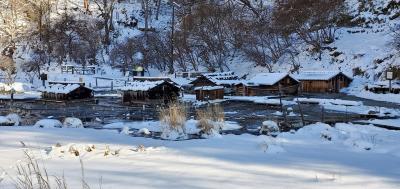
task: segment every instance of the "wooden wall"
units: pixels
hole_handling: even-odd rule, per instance
[[[123,91],[122,100],[124,103],[141,102],[150,101],[150,100],[167,103],[168,102],[176,100],[178,98],[180,90],[179,88],[167,82],[164,82],[164,83],[157,86],[147,91],[132,91],[134,90]]]
[[[322,80],[302,80],[301,83],[301,91],[304,92],[319,93],[323,93],[327,92],[336,93],[340,92],[340,89],[347,87],[348,87],[352,80],[342,74],[340,74],[335,77],[331,79],[326,81]]]
[[[42,97],[43,99],[60,100],[67,100],[80,99],[84,99],[93,98],[93,92],[92,90],[82,86],[74,90],[67,94],[61,93],[56,93],[42,92]]]
[[[244,86],[243,89],[244,93],[242,93],[246,96],[265,96],[273,94],[278,94],[280,90],[285,94],[297,94],[297,90],[292,91],[286,90],[282,90],[293,87],[297,89],[298,87],[299,82],[288,76],[273,85],[269,85],[251,86]],[[239,90],[242,89],[238,87],[235,89]],[[240,91],[236,92],[240,94]]]
[[[218,89],[214,90],[197,90],[195,91],[196,95],[196,100],[203,101],[210,100],[223,99],[224,97],[224,89]]]

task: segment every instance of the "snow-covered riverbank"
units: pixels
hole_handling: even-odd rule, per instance
[[[335,128],[324,124],[314,124],[301,129],[295,133],[281,133],[276,139],[267,136],[239,135],[227,135],[217,138],[180,141],[169,141],[127,136],[114,131],[104,130],[60,128],[49,129],[26,127],[6,127],[0,128],[0,164],[3,180],[0,184],[0,188],[13,188],[11,177],[15,176],[15,165],[24,161],[23,150],[29,150],[48,170],[50,175],[65,175],[69,187],[80,187],[80,167],[79,158],[84,162],[85,178],[94,189],[98,186],[101,178],[102,188],[190,188],[194,187],[207,188],[224,188],[228,187],[241,188],[303,188],[398,188],[400,184],[400,167],[396,166],[400,164],[400,148],[397,144],[400,137],[400,132],[387,130],[370,126],[366,126],[343,124],[337,124]],[[68,152],[71,146],[80,152],[80,158]],[[114,152],[107,156],[103,155],[107,149]],[[90,151],[84,150],[89,146],[95,146],[94,150]]]

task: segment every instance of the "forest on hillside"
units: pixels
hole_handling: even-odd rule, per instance
[[[141,65],[146,68],[152,67],[167,73],[173,73],[177,71],[197,71],[203,68],[209,71],[220,71],[229,70],[228,60],[238,56],[244,57],[248,63],[264,67],[271,71],[273,66],[283,57],[295,57],[299,52],[299,45],[306,45],[309,52],[317,59],[321,59],[321,53],[325,50],[331,50],[329,44],[336,40],[336,30],[341,27],[368,27],[369,21],[357,18],[354,13],[350,13],[345,0],[278,0],[274,1],[246,0],[177,0],[173,1],[155,0],[1,0],[0,5],[0,68],[10,79],[18,69],[37,77],[43,68],[51,64],[61,65],[67,62],[85,66],[108,64],[123,70],[129,69],[136,65]],[[359,0],[358,12],[371,11],[377,15],[389,15],[390,11],[399,8],[400,2],[392,0],[382,9],[374,9],[371,0]],[[296,71],[301,63],[293,59],[290,72]],[[396,35],[393,45],[400,50],[400,35]],[[400,15],[396,14],[389,19],[395,19]]]

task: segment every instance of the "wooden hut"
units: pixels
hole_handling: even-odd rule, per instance
[[[85,87],[84,83],[77,83],[71,82],[73,83],[63,82],[49,82],[49,85],[40,89],[42,93],[42,99],[61,100],[83,99],[93,98],[93,90],[87,87]]]
[[[292,95],[297,94],[299,85],[299,81],[295,79],[287,73],[259,73],[254,77],[247,81],[243,83],[243,87],[242,91],[245,96],[262,96],[281,93],[282,94],[288,94]],[[237,88],[240,90],[240,87]]]
[[[293,75],[294,77],[295,78],[301,82],[300,89],[303,92],[318,93],[318,92],[322,93],[327,92],[336,93],[340,92],[340,89],[347,87],[348,87],[352,80],[352,78],[343,73],[339,71],[309,71],[305,72],[301,72],[297,75]]]
[[[203,74],[195,79],[194,81],[190,82],[190,85],[194,88],[206,86],[223,86],[224,88],[225,93],[230,93],[234,92],[234,88],[237,84],[241,83],[241,81],[238,76],[233,73],[235,72],[219,72],[217,73],[213,73]]]
[[[135,81],[128,83],[128,85],[119,89],[122,91],[123,103],[146,102],[152,101],[157,102],[161,102],[166,103],[171,101],[176,100],[179,95],[180,87],[169,82],[161,80],[162,81]]]
[[[202,87],[197,87],[194,89],[196,94],[196,100],[203,101],[211,100],[222,99],[224,98],[224,87],[222,86],[200,86]]]

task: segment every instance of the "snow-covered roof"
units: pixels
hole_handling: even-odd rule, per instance
[[[224,87],[222,86],[200,86],[202,87],[197,87],[193,90],[207,90],[205,91],[213,90],[224,89]]]
[[[287,76],[288,76],[288,73],[260,73],[256,75],[256,76],[245,82],[243,83],[246,85],[256,86],[263,85],[273,85],[275,84]]]
[[[341,73],[350,79],[353,78],[339,71],[303,71],[298,74],[294,74],[292,75],[295,79],[300,80],[329,80],[334,77]]]
[[[188,78],[178,77],[174,78],[171,78],[172,81],[177,84],[181,86],[190,86],[190,82],[192,82],[192,80]]]
[[[135,76],[134,75],[133,80],[172,80],[168,77],[155,77],[139,76]]]
[[[137,81],[129,82],[127,86],[122,87],[118,88],[122,91],[147,91],[154,88],[163,83],[167,81],[161,80],[159,81]]]
[[[85,82],[73,81],[48,81],[48,83],[55,84],[65,84],[63,85],[74,84],[83,85],[84,83]]]
[[[235,76],[234,72],[215,72],[211,73],[205,73],[202,75],[207,76],[216,77],[231,76]]]
[[[45,87],[43,87],[39,88],[39,91],[44,92],[50,93],[67,94],[79,88],[82,85],[76,84],[66,84],[68,85],[60,84],[52,84]]]
[[[241,82],[238,76],[233,73],[235,72],[217,72],[215,73],[211,73],[203,74],[203,76],[204,76],[211,81],[217,85],[233,85],[241,83]]]

